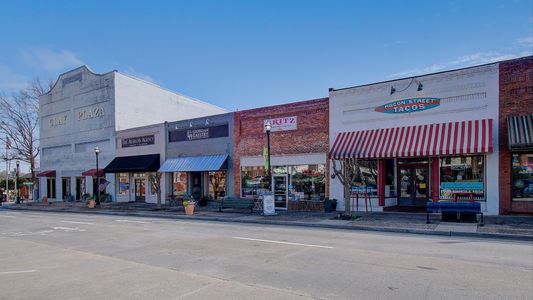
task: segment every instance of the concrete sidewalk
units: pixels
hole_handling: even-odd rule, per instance
[[[336,219],[338,213],[308,212],[280,212],[275,216],[263,216],[258,213],[251,213],[247,210],[233,210],[229,209],[219,212],[211,208],[203,208],[196,210],[193,216],[185,215],[182,207],[176,207],[158,210],[155,205],[142,203],[121,203],[103,204],[100,208],[90,209],[81,203],[72,203],[58,202],[51,204],[31,203],[2,205],[4,209],[36,211],[121,215],[144,217],[228,222],[311,227],[388,232],[437,235],[508,239],[533,241],[533,217],[523,216],[485,216],[485,227],[474,223],[462,223],[440,222],[440,215],[435,214],[430,216],[431,224],[426,224],[426,213],[381,213],[359,214],[352,220],[342,220]]]

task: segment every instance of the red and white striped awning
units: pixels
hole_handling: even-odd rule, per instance
[[[484,119],[482,120],[474,120],[436,124],[431,124],[401,127],[376,129],[338,133],[328,156],[333,159],[354,158],[382,158],[405,157],[437,156],[482,153],[492,152],[493,147],[492,130],[492,119]]]

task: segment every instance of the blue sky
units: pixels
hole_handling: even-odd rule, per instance
[[[327,96],[328,87],[337,88],[450,69],[532,54],[533,0],[405,1],[313,1],[274,1],[69,1],[20,1],[0,2],[0,91],[21,88],[31,78],[55,79],[60,73],[85,63],[97,72],[105,72],[115,69],[156,83],[166,88],[233,110],[322,97]]]

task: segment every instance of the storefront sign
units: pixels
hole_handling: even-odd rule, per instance
[[[440,98],[410,98],[408,99],[398,100],[380,106],[375,108],[375,112],[387,113],[391,114],[400,113],[409,113],[431,109],[436,107],[440,105]]]
[[[67,121],[67,115],[63,115],[59,116],[56,116],[49,119],[49,126],[51,127],[55,127],[63,125],[65,125]]]
[[[483,182],[442,182],[441,185],[441,189],[460,190],[469,190],[467,191],[474,190],[483,190]]]
[[[123,139],[121,140],[122,148],[133,147],[149,145],[151,145],[155,143],[155,139],[154,135],[148,135],[146,136],[136,137]]]
[[[265,125],[270,122],[271,126],[271,132],[282,131],[296,130],[297,128],[297,116],[291,116],[289,117],[284,117],[268,119],[264,120],[264,125]]]
[[[175,130],[169,131],[169,142],[187,141],[192,141],[197,140],[214,138],[223,137],[229,137],[229,128],[227,123],[223,125],[214,126],[208,127],[199,128],[185,129]]]

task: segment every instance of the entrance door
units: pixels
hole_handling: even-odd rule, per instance
[[[287,179],[287,175],[273,175],[272,178],[272,187],[274,195],[275,203],[275,208],[277,209],[281,209],[286,210],[287,208],[287,198],[288,190]]]
[[[83,195],[85,194],[85,178],[83,177],[76,177],[76,200],[81,200]]]
[[[145,179],[141,179],[137,178],[134,180],[135,188],[135,201],[142,202],[146,201],[145,200]]]
[[[203,194],[202,181],[202,172],[193,172],[191,173],[192,185],[192,197],[193,197],[195,201],[200,201],[201,198]]]
[[[398,205],[401,206],[406,206],[425,207],[429,195],[429,176],[428,165],[398,165],[399,190],[400,189]]]

